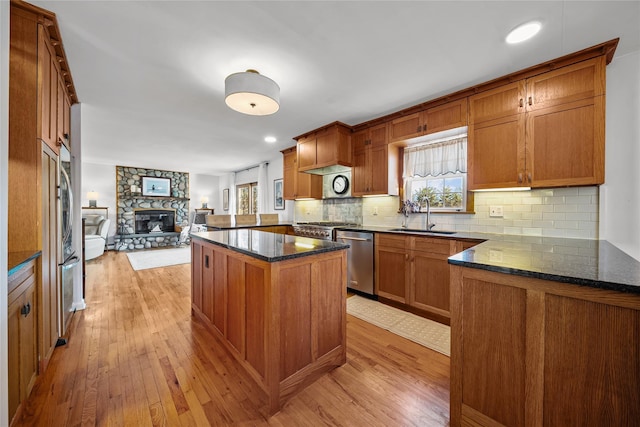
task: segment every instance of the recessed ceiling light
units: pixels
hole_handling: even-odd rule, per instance
[[[275,143],[277,141],[276,137],[270,136],[268,136],[264,138],[265,142],[270,143]]]
[[[537,21],[533,21],[520,25],[511,31],[506,38],[506,42],[510,44],[514,44],[522,42],[527,40],[531,38],[537,34],[541,28],[541,23]]]

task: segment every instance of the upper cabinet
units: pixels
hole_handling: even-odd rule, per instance
[[[461,127],[467,125],[467,97],[461,99],[426,109],[420,112],[403,116],[395,119],[390,122],[389,129],[389,138],[390,142],[398,142],[445,130]]]
[[[388,144],[388,127],[386,123],[381,125],[370,127],[352,134],[353,154],[352,181],[352,196],[375,195],[398,195],[399,147]]]
[[[295,138],[297,141],[297,148],[298,170],[302,172],[306,171],[311,172],[316,169],[339,165],[348,167],[352,166],[351,131],[351,127],[339,122],[335,122],[331,124]]]
[[[322,176],[310,174],[302,173],[298,171],[297,162],[297,153],[296,146],[282,150],[283,158],[283,198],[286,200],[292,200],[306,198],[322,198]]]
[[[604,183],[604,135],[605,55],[594,58],[502,86],[470,97],[470,117],[468,147],[469,172],[468,179],[471,190],[525,186],[530,187],[548,187],[586,185],[596,185]]]

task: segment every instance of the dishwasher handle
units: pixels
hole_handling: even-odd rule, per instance
[[[337,239],[349,240],[358,241],[372,241],[372,239],[366,238],[349,237],[343,236],[338,236]]]

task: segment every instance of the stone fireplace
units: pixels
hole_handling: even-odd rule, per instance
[[[182,172],[116,166],[117,210],[117,233],[114,239],[116,250],[134,250],[150,248],[178,246],[180,242],[180,231],[182,226],[188,222],[189,216],[189,174]],[[153,196],[141,194],[142,177],[168,178],[170,182],[170,194],[166,196]]]
[[[150,233],[148,234],[158,233],[175,232],[175,219],[176,213],[174,209],[134,209],[135,234],[141,234]]]

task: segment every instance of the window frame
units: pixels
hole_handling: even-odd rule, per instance
[[[258,182],[253,182],[249,183],[236,185],[236,214],[240,215],[253,214],[257,214],[257,206]],[[241,191],[248,188],[248,201],[249,205],[248,213],[241,209]]]

